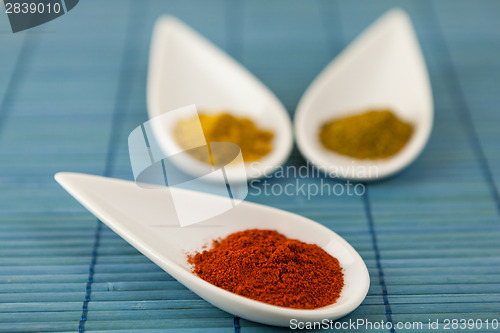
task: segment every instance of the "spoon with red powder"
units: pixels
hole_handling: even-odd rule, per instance
[[[324,226],[304,217],[281,210],[248,202],[242,202],[235,207],[217,216],[200,223],[181,228],[177,221],[173,202],[168,200],[168,188],[150,190],[129,181],[74,173],[58,173],[55,178],[77,200],[105,224],[181,283],[207,301],[225,311],[243,318],[266,324],[289,327],[292,320],[304,322],[308,321],[335,320],[348,314],[359,306],[367,294],[370,282],[367,268],[361,257],[343,238]],[[176,189],[176,200],[188,201],[196,210],[196,203],[205,205],[222,206],[227,204],[227,198],[194,191]]]

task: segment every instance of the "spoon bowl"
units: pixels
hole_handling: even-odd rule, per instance
[[[177,223],[173,203],[169,198],[168,187],[153,189],[146,189],[133,182],[96,176],[73,173],[57,173],[55,178],[63,188],[98,218],[124,239],[185,286],[218,308],[243,318],[270,325],[289,326],[291,318],[300,321],[320,321],[325,318],[333,320],[343,317],[359,306],[366,296],[370,283],[368,271],[361,257],[344,239],[329,229],[311,220],[292,213],[265,206],[247,202],[243,202],[222,214],[195,225],[181,228]],[[235,232],[255,228],[276,230],[288,237],[308,243],[315,243],[331,255],[337,258],[343,270],[345,284],[340,297],[335,304],[312,310],[303,310],[280,307],[253,300],[230,292],[210,284],[193,274],[187,260],[187,253],[198,251],[215,239],[223,237]],[[197,205],[225,205],[226,198],[209,194],[187,190],[177,189],[176,203],[183,200],[193,207]]]
[[[365,181],[380,179],[393,175],[407,166],[416,159],[425,146],[431,132],[433,120],[433,103],[430,82],[423,56],[410,20],[406,13],[399,9],[392,9],[369,27],[320,73],[307,90],[299,102],[294,121],[296,138],[299,149],[308,160],[331,176],[346,179]],[[338,154],[324,148],[319,140],[319,130],[324,123],[336,118],[340,118],[370,110],[387,108],[393,111],[400,119],[413,125],[414,133],[404,148],[394,156],[386,159],[370,160],[359,160]]]
[[[269,89],[241,65],[220,49],[176,18],[169,16],[163,16],[157,22],[154,29],[151,45],[147,89],[148,118],[152,119],[169,111],[178,109],[187,105],[195,104],[198,110],[205,113],[226,112],[238,117],[245,117],[250,119],[259,127],[273,132],[272,151],[255,163],[246,163],[246,175],[239,176],[241,182],[268,175],[287,160],[293,146],[292,129],[289,115],[283,105]],[[158,126],[153,127],[154,134],[159,145],[167,154],[180,149],[173,137],[172,130],[178,120],[183,119],[183,114],[173,115],[166,128]],[[195,176],[204,173],[205,165],[193,158],[189,158],[178,167]],[[228,166],[228,168],[238,168],[238,166]]]

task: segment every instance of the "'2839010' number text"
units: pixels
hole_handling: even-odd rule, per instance
[[[27,13],[36,14],[34,13],[41,14],[45,13],[49,14],[53,13],[57,14],[61,12],[62,8],[60,3],[33,3],[35,2],[29,3],[25,2],[21,3],[20,2],[8,3],[6,1],[5,5],[7,14],[29,14]]]

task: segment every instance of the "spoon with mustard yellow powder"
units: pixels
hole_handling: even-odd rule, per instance
[[[226,206],[229,198],[177,188],[175,201],[169,199],[169,187],[164,187],[153,190],[142,187],[133,182],[97,176],[73,173],[59,173],[54,176],[58,183],[95,216],[133,246],[185,286],[210,303],[225,311],[246,319],[266,324],[289,327],[292,323],[338,319],[348,314],[358,307],[364,299],[370,286],[370,280],[367,268],[361,257],[351,245],[336,233],[322,225],[304,217],[278,209],[245,201],[221,214],[190,226],[180,227],[176,215],[176,205],[186,204],[191,207],[194,215],[201,206]],[[231,292],[206,281],[193,272],[187,254],[201,251],[215,240],[224,238],[233,233],[252,229],[273,230],[291,239],[317,246],[328,255],[337,259],[343,274],[343,285],[340,295],[333,304],[308,310],[273,305]]]
[[[425,147],[431,132],[433,120],[433,103],[429,77],[419,44],[409,18],[406,13],[399,9],[392,9],[370,26],[324,69],[312,83],[299,102],[294,119],[295,135],[299,150],[312,163],[331,177],[364,181],[370,181],[388,177],[402,170],[414,161]]]
[[[170,16],[162,16],[155,24],[151,44],[147,88],[148,115],[150,120],[162,124],[151,126],[156,142],[166,155],[172,155],[182,150],[194,149],[192,158],[181,158],[175,159],[180,169],[192,175],[205,175],[206,164],[211,160],[203,155],[202,149],[196,151],[197,147],[215,142],[231,142],[241,147],[245,173],[237,171],[241,166],[229,165],[226,170],[233,175],[233,180],[241,182],[269,175],[285,162],[290,154],[293,145],[292,128],[290,117],[284,106],[268,88],[246,69],[223,51],[177,18]],[[198,115],[187,112],[179,112],[179,108],[195,105]],[[200,124],[205,132],[205,138],[201,137],[196,133],[201,131]],[[164,115],[166,120],[156,121]],[[210,174],[204,178],[210,179]]]

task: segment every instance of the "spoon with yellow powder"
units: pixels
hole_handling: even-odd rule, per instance
[[[340,54],[314,81],[303,96],[298,105],[294,121],[296,138],[299,149],[308,160],[331,177],[364,181],[381,179],[392,175],[406,167],[415,160],[423,149],[430,135],[433,121],[433,104],[429,78],[423,57],[409,18],[402,10],[394,9],[384,15],[365,31]]]
[[[225,155],[232,155],[232,150],[210,157],[205,147],[214,155],[210,142],[230,142],[238,145],[241,150],[243,162],[243,173],[237,162],[226,167],[226,171],[231,174],[233,180],[242,182],[270,174],[287,160],[293,146],[292,127],[288,113],[282,104],[271,91],[245,68],[213,44],[179,20],[169,15],[159,18],[155,26],[151,44],[147,90],[148,115],[151,121],[159,120],[151,126],[155,141],[168,157],[183,151],[188,153],[186,158],[175,158],[179,168],[186,173],[197,176],[204,175],[209,178],[206,171],[207,164],[217,164],[213,157],[226,161]],[[198,112],[183,112],[191,108],[182,108],[194,104]],[[165,120],[159,119],[165,115]]]

